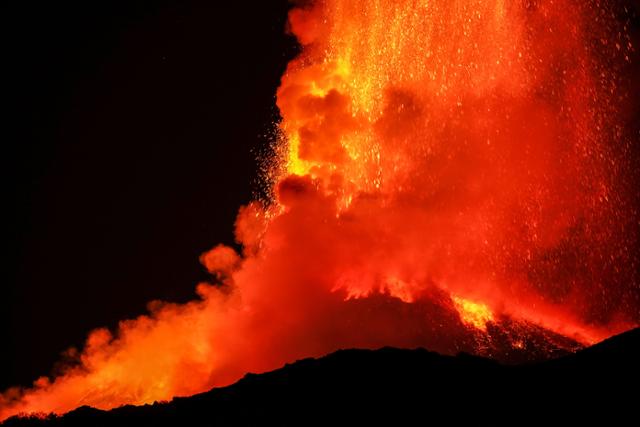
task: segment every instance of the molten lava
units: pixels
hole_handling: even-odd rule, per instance
[[[458,312],[463,323],[474,327],[482,331],[486,332],[488,322],[494,321],[494,317],[492,311],[484,304],[475,302],[458,297],[452,296],[455,307]]]
[[[638,209],[632,184],[636,175],[630,153],[636,141],[625,135],[620,103],[627,97],[620,72],[633,50],[626,28],[616,20],[615,10],[594,0],[321,0],[292,9],[289,26],[304,48],[290,64],[276,96],[282,119],[268,183],[273,197],[241,208],[235,231],[244,253],[219,245],[201,258],[214,279],[197,287],[199,299],[184,305],[152,302],[149,315],[122,322],[115,336],[106,330],[93,331],[78,358],[60,377],[39,379],[29,390],[13,389],[1,395],[0,419],[22,412],[64,412],[82,405],[110,408],[125,404],[141,404],[199,392],[233,382],[247,372],[262,372],[303,357],[318,356],[344,347],[422,346],[445,353],[472,352],[509,362],[549,357],[593,343],[640,322],[637,240]]]

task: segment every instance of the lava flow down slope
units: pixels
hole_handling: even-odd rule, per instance
[[[298,39],[302,52],[289,64],[276,95],[280,114],[272,154],[264,160],[266,197],[241,208],[234,229],[242,253],[221,244],[203,255],[201,261],[211,274],[211,282],[197,285],[198,299],[186,304],[151,302],[148,314],[121,322],[116,332],[99,329],[90,333],[84,347],[58,377],[37,379],[31,388],[11,388],[0,396],[0,420],[21,413],[64,413],[84,405],[102,409],[162,401],[230,384],[249,372],[265,372],[304,357],[318,357],[342,348],[424,347],[447,355],[465,351],[509,363],[546,359],[588,346],[640,324],[640,291],[638,273],[638,209],[634,185],[638,179],[633,159],[636,141],[626,129],[624,109],[632,102],[624,75],[634,49],[625,24],[624,8],[610,2],[566,0],[321,0],[300,2],[290,10],[288,28]]]

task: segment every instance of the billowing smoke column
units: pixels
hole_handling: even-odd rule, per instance
[[[245,372],[262,372],[303,357],[318,356],[344,347],[423,346],[445,353],[474,352],[509,361],[547,357],[590,344],[640,322],[637,240],[638,217],[632,190],[631,140],[625,137],[619,110],[626,96],[617,73],[633,49],[624,30],[617,27],[610,8],[595,2],[565,0],[328,0],[300,6],[290,12],[290,27],[304,48],[284,74],[277,100],[283,119],[269,177],[272,199],[242,207],[235,228],[243,254],[219,245],[201,258],[215,280],[198,286],[199,299],[185,305],[151,303],[149,315],[122,322],[115,336],[103,329],[91,333],[77,363],[56,379],[40,378],[30,390],[8,390],[1,398],[0,419],[21,412],[64,412],[84,404],[106,409],[124,404],[140,404],[198,392],[238,380]]]

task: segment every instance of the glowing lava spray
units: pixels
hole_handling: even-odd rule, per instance
[[[236,221],[236,236],[243,253],[221,245],[201,257],[214,279],[197,287],[199,299],[184,305],[152,303],[149,315],[121,322],[116,334],[103,329],[92,332],[76,363],[55,379],[39,378],[31,389],[9,389],[0,399],[0,419],[22,412],[64,412],[83,405],[105,408],[164,400],[231,383],[247,372],[263,372],[303,357],[319,356],[344,347],[422,346],[445,353],[474,352],[510,362],[547,357],[587,345],[640,323],[637,241],[638,219],[630,152],[635,141],[625,136],[620,110],[627,96],[619,73],[634,49],[613,8],[595,1],[559,0],[321,0],[296,7],[290,13],[290,28],[304,49],[289,65],[276,96],[282,119],[267,181],[272,199],[243,206]]]

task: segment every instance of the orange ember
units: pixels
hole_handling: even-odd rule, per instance
[[[201,257],[213,279],[196,287],[199,298],[185,305],[152,302],[148,315],[121,322],[115,335],[103,329],[92,332],[77,360],[59,377],[39,380],[29,389],[10,389],[0,396],[0,419],[22,412],[65,412],[82,405],[104,408],[144,403],[197,393],[235,381],[248,372],[264,372],[303,357],[319,356],[345,347],[421,346],[447,354],[464,352],[489,355],[503,361],[540,359],[576,349],[640,323],[640,292],[637,271],[637,223],[630,138],[625,137],[620,100],[627,97],[620,74],[633,49],[626,30],[608,7],[595,0],[319,0],[290,11],[290,28],[304,49],[289,65],[277,93],[279,139],[268,178],[272,198],[240,208],[235,231],[242,253],[220,245]]]

